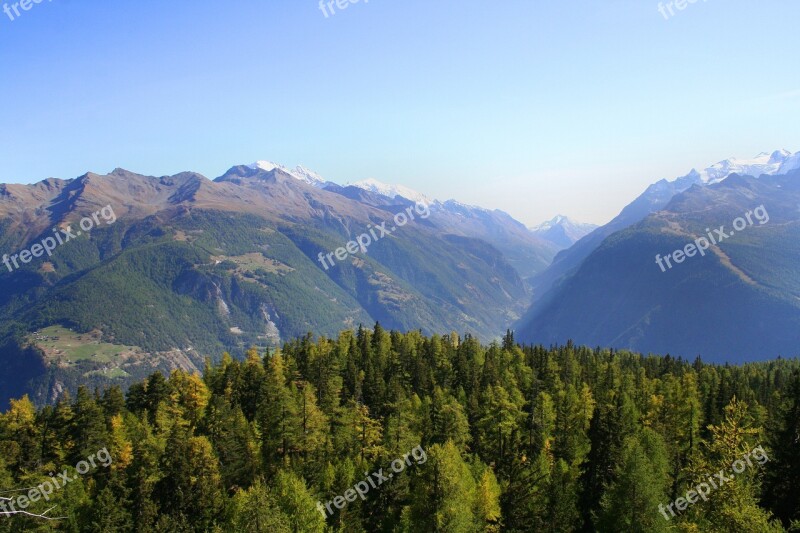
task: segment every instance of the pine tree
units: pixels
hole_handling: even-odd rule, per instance
[[[194,528],[205,530],[211,527],[219,518],[223,509],[224,501],[218,461],[213,452],[213,447],[205,436],[190,436],[180,425],[175,425],[166,447],[167,451],[162,460],[161,469],[165,477],[159,481],[155,491],[159,502],[163,505],[162,510],[176,517],[184,517]]]
[[[598,525],[599,530],[608,532],[629,531],[635,533],[656,533],[670,531],[671,525],[659,511],[659,506],[668,503],[668,489],[670,482],[667,452],[662,438],[652,430],[644,428],[640,433],[626,438],[621,451],[620,461],[615,470],[613,479],[602,498],[602,510]]]
[[[180,416],[188,421],[192,427],[196,427],[203,416],[210,397],[210,392],[200,376],[194,374],[190,374],[182,370],[174,370],[170,377],[169,383],[171,387],[171,403],[181,408]]]
[[[326,445],[329,440],[330,425],[327,417],[319,408],[317,404],[317,395],[314,387],[311,383],[304,382],[299,384],[296,394],[296,400],[300,424],[298,442],[298,452],[305,458],[313,458],[327,454]]]
[[[36,467],[38,460],[38,454],[41,430],[36,426],[36,411],[34,406],[27,395],[18,400],[11,400],[9,410],[0,416],[0,442],[4,441],[10,443],[3,446],[3,454],[9,467],[16,471],[33,471]]]
[[[267,363],[266,375],[263,383],[258,410],[259,429],[262,437],[262,452],[265,464],[273,469],[277,468],[296,448],[299,431],[301,427],[299,421],[298,410],[295,397],[287,384],[286,369],[281,352],[275,352]]]
[[[276,505],[289,520],[289,525],[293,533],[323,533],[325,526],[325,521],[321,513],[317,511],[316,501],[309,492],[303,480],[290,472],[280,471],[276,477],[273,491]]]
[[[224,398],[216,397],[212,402],[203,425],[208,432],[220,463],[220,473],[222,478],[223,486],[228,490],[250,486],[258,476],[261,468],[261,457],[253,429],[239,407],[233,408]]]
[[[233,532],[266,533],[293,533],[290,524],[290,518],[276,505],[275,496],[269,489],[262,480],[257,480],[249,489],[238,491],[232,501],[232,515],[230,525]]]
[[[128,500],[119,498],[110,487],[104,487],[95,498],[91,511],[90,526],[85,530],[91,533],[105,533],[109,532],[122,533],[133,531],[133,521],[127,509]]]
[[[501,531],[500,525],[501,519],[500,497],[501,491],[498,481],[492,469],[481,465],[477,479],[475,503],[475,515],[478,526],[478,531],[483,531],[489,533],[495,533]]]
[[[234,402],[239,405],[246,419],[251,422],[255,420],[262,391],[262,384],[266,376],[264,361],[259,356],[256,348],[252,348],[246,352],[246,360],[243,366],[240,379],[236,391],[237,393]]]
[[[800,372],[795,372],[788,387],[786,398],[777,414],[778,418],[771,426],[769,441],[772,458],[765,466],[766,473],[765,486],[766,500],[774,514],[788,527],[794,521],[800,521],[800,493],[797,489],[797,483],[800,478]]]
[[[410,532],[423,531],[441,533],[473,533],[479,525],[474,514],[476,493],[476,485],[469,468],[461,457],[454,443],[449,442],[443,445],[434,445],[427,450],[428,461],[412,485],[413,501],[407,523]]]
[[[476,440],[481,443],[481,452],[484,456],[493,458],[500,462],[515,448],[516,440],[519,435],[519,427],[524,418],[524,414],[521,407],[522,397],[518,390],[514,389],[510,393],[501,385],[493,386],[489,385],[481,402],[480,417],[476,423]]]
[[[737,474],[727,482],[720,481],[720,486],[710,494],[708,505],[693,505],[687,512],[687,518],[709,531],[716,532],[730,531],[757,532],[769,533],[782,531],[782,528],[769,512],[758,506],[758,496],[760,489],[757,474],[758,463],[751,461],[754,465]],[[690,466],[696,480],[705,481],[719,470],[730,476],[732,466],[735,461],[740,460],[756,446],[756,441],[760,439],[761,429],[752,427],[747,405],[733,397],[724,410],[724,414],[720,423],[708,427],[710,438],[703,458]]]
[[[445,444],[448,440],[453,442],[460,451],[466,451],[467,445],[471,439],[469,422],[462,406],[458,401],[439,387],[435,387],[432,399],[427,404],[427,415],[425,421],[425,432],[427,436],[427,442],[432,443]]]

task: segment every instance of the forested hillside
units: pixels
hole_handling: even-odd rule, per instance
[[[795,489],[800,465],[800,444],[797,440],[800,408],[800,366],[795,359],[728,367],[573,346],[519,346],[508,332],[502,343],[484,346],[471,337],[390,333],[379,326],[341,333],[337,338],[302,337],[266,354],[251,349],[240,363],[226,354],[220,364],[207,363],[203,377],[177,370],[166,380],[159,372],[124,393],[117,387],[97,392],[81,388],[74,399],[65,395],[54,405],[37,410],[27,398],[17,399],[0,419],[0,508],[0,531],[172,532],[197,531],[274,532],[368,531],[372,532],[683,531],[758,532],[781,531],[799,518],[800,500]],[[56,520],[11,513],[9,506],[30,489],[54,481],[65,471],[72,481],[24,509]],[[683,497],[739,462],[746,467],[693,502],[682,506]],[[85,469],[86,461],[107,450],[109,463]]]
[[[553,245],[538,238],[507,214],[450,202],[425,204],[367,193],[351,197],[346,189],[321,190],[283,171],[237,166],[213,181],[193,172],[161,177],[145,176],[118,169],[104,176],[89,173],[73,180],[47,180],[31,185],[0,185],[0,257],[10,264],[0,267],[0,365],[15,371],[0,374],[0,409],[6,409],[9,398],[28,394],[36,405],[52,403],[65,388],[74,395],[78,385],[126,387],[157,370],[200,370],[205,356],[217,357],[225,350],[240,359],[249,347],[271,348],[310,331],[331,336],[362,323],[380,322],[397,330],[466,331],[488,341],[522,316],[532,296],[524,279],[545,267],[555,253]],[[53,234],[52,227],[77,227],[82,217],[106,205],[115,217],[60,247],[50,256],[14,266],[14,252],[28,249]],[[363,244],[352,254],[343,247],[364,235]],[[99,342],[110,356],[104,357],[94,349]],[[63,333],[64,327],[82,338]]]
[[[735,363],[796,356],[800,339],[800,273],[796,267],[800,258],[800,169],[785,175],[753,177],[733,175],[714,185],[693,187],[674,196],[664,208],[633,225],[608,236],[581,260],[581,264],[544,294],[539,293],[527,315],[516,326],[519,340],[552,343],[572,339],[579,344],[610,346],[648,353],[669,353],[691,357],[700,354],[709,361]],[[661,270],[656,260],[702,238],[707,242],[711,229],[713,244],[702,255],[689,249],[686,261]],[[743,217],[757,208],[763,217],[750,224]],[[584,245],[577,244],[570,255]]]

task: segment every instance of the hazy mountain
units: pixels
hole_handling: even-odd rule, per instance
[[[764,152],[751,159],[743,159],[731,158],[717,163],[701,171],[693,169],[687,174],[670,181],[663,179],[651,185],[638,197],[621,211],[619,215],[607,224],[596,229],[578,241],[571,247],[558,253],[549,267],[530,279],[539,300],[546,299],[546,294],[558,280],[571,273],[609,236],[642,220],[649,215],[662,209],[671,201],[673,197],[695,185],[704,186],[716,183],[735,173],[754,176],[783,174],[800,167],[800,152],[793,154],[786,150],[778,150],[771,153]]]
[[[519,324],[518,337],[524,340],[547,343],[570,340],[582,343],[693,357],[699,355],[711,360],[738,362],[781,355],[796,356],[800,350],[800,240],[800,170],[781,176],[743,177],[735,174],[722,181],[704,187],[698,184],[675,196],[663,209],[628,228],[610,235],[580,263],[574,274],[563,279],[539,301]],[[662,258],[706,235],[723,225],[725,234],[735,233],[701,255],[683,258],[679,264],[661,268],[655,261],[658,253]],[[758,219],[741,231],[732,230],[733,221],[763,204],[770,220],[762,225]]]
[[[400,197],[417,202],[422,201],[430,203],[432,201],[421,193],[403,185],[395,185],[387,184],[371,178],[351,184],[355,187],[394,199]]]
[[[250,345],[268,346],[309,332],[332,335],[342,329],[379,321],[387,328],[441,333],[456,330],[490,340],[520,316],[530,302],[530,293],[515,265],[524,265],[528,275],[555,253],[505,213],[447,203],[432,203],[427,217],[404,197],[391,198],[357,188],[334,186],[312,172],[263,162],[235,167],[214,181],[192,172],[163,177],[144,176],[120,169],[104,176],[89,173],[73,180],[49,179],[33,185],[0,185],[0,250],[12,256],[54,234],[52,228],[78,227],[80,219],[110,204],[117,219],[58,247],[51,257],[41,257],[12,271],[0,269],[0,361],[6,369],[0,378],[0,400],[30,391],[40,403],[77,384],[128,383],[157,369],[202,368],[204,357],[219,357],[225,349],[239,355]],[[318,259],[384,223],[390,232],[361,251],[323,267]],[[410,209],[416,220],[395,228],[394,214]]]
[[[523,224],[501,210],[491,210],[463,204],[453,200],[433,203],[431,208],[443,230],[454,234],[465,235],[473,235],[485,240],[501,251],[510,264],[527,280],[543,270],[551,263],[557,252],[557,246],[535,235],[531,234]]]
[[[439,228],[443,231],[456,235],[477,237],[490,243],[499,250],[525,280],[543,271],[552,261],[558,251],[557,245],[532,233],[520,222],[501,210],[491,210],[476,206],[467,205],[454,200],[441,201],[429,199],[421,193],[406,187],[386,184],[372,180],[345,187],[333,184],[326,185],[326,189],[375,207],[400,206],[406,207],[417,201],[426,203],[434,214]]]
[[[593,224],[575,222],[563,215],[557,215],[556,217],[537,226],[529,228],[531,232],[543,239],[553,243],[561,250],[571,247],[576,242],[599,227]]]

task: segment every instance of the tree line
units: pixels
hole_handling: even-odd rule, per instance
[[[252,348],[240,362],[225,353],[218,363],[207,362],[202,376],[176,370],[167,378],[158,372],[124,392],[118,387],[63,393],[55,404],[37,409],[26,397],[12,401],[10,409],[0,416],[0,498],[12,490],[36,486],[67,467],[76,479],[45,502],[34,503],[26,510],[39,514],[54,506],[58,520],[0,513],[0,532],[33,531],[117,532],[421,532],[719,531],[778,532],[800,526],[800,438],[800,365],[796,359],[733,366],[577,346],[520,346],[509,331],[502,340],[485,346],[470,336],[389,332],[378,324],[328,338],[308,335],[263,354]],[[668,520],[659,510],[760,444],[771,460],[754,466]],[[319,512],[318,507],[420,445],[429,458],[331,514]],[[109,450],[113,463],[80,476],[72,467],[103,448]]]

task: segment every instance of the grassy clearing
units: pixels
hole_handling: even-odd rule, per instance
[[[294,269],[279,261],[265,257],[262,253],[258,252],[249,253],[239,256],[228,257],[224,256],[215,256],[211,258],[215,262],[229,261],[237,264],[236,272],[240,274],[247,272],[254,273],[259,270],[263,270],[270,273],[281,275],[286,274],[293,271]]]
[[[117,345],[101,342],[101,336],[100,332],[78,333],[61,326],[50,326],[34,333],[29,336],[29,341],[44,352],[48,360],[66,363],[77,363],[83,361],[118,364],[132,355],[143,352],[140,348],[132,346]]]

